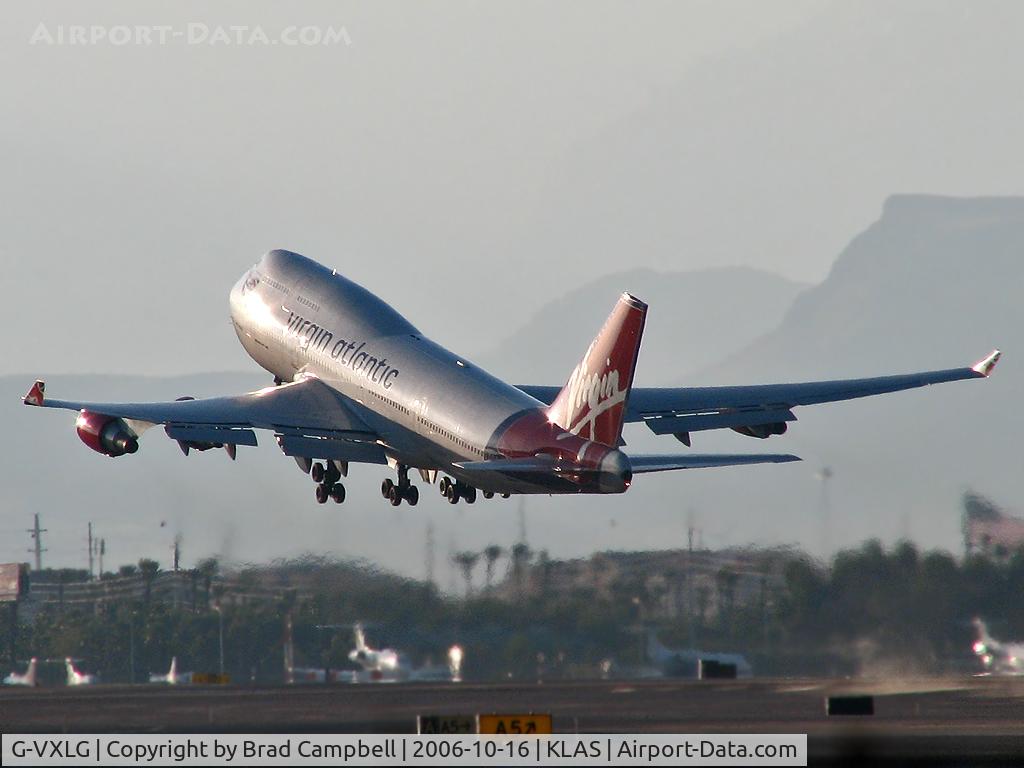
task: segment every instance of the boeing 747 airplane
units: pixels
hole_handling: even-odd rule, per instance
[[[623,423],[641,422],[658,435],[673,435],[689,448],[694,431],[728,428],[748,437],[764,438],[785,433],[797,407],[881,394],[943,382],[988,377],[1000,356],[996,350],[974,366],[893,376],[793,384],[691,388],[633,388],[632,384],[648,305],[624,293],[564,386],[512,386],[427,338],[383,300],[329,268],[293,252],[275,249],[264,256],[237,281],[230,294],[230,315],[239,340],[250,356],[274,377],[274,386],[237,396],[150,403],[99,403],[49,399],[43,381],[37,381],[23,400],[26,405],[76,410],[78,436],[94,451],[113,458],[137,452],[141,434],[158,424],[186,453],[223,447],[234,460],[238,445],[257,445],[255,430],[272,431],[279,447],[315,481],[317,502],[345,501],[344,484],[351,463],[388,464],[397,474],[382,483],[382,495],[394,505],[418,503],[419,493],[409,474],[415,469],[425,483],[437,483],[450,503],[517,494],[624,493],[638,474],[670,470],[797,461],[789,454],[625,454],[621,449]]]

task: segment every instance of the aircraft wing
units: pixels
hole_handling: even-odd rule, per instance
[[[284,453],[292,456],[387,463],[382,448],[376,443],[378,436],[360,417],[341,394],[315,377],[307,376],[301,380],[235,396],[143,403],[106,403],[50,399],[44,396],[45,384],[38,380],[23,401],[28,405],[88,412],[125,420],[137,435],[156,424],[163,424],[168,435],[177,441],[234,445],[256,445],[255,429],[273,430]]]
[[[969,367],[879,377],[785,384],[681,388],[651,388],[635,387],[630,391],[625,418],[626,422],[644,422],[655,434],[673,434],[689,445],[689,432],[730,427],[750,436],[763,437],[784,432],[787,422],[796,420],[792,408],[883,394],[940,383],[989,376],[1002,354],[996,349],[984,359]],[[561,387],[526,385],[518,388],[542,402],[551,404]]]

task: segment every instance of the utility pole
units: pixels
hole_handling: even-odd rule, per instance
[[[87,524],[88,528],[88,546],[89,578],[91,581],[94,577],[94,553],[93,546],[92,523],[90,522]]]
[[[41,546],[41,534],[49,530],[40,528],[39,516],[37,512],[34,516],[34,525],[33,529],[27,529],[34,540],[34,548],[28,552],[34,552],[35,560],[35,570],[39,572],[42,568],[41,561],[41,555],[46,549]]]
[[[219,636],[219,674],[222,678],[224,674],[224,639],[223,616],[222,607],[220,603],[219,603],[214,607],[218,614]]]
[[[822,556],[825,562],[829,562],[832,546],[831,523],[831,509],[829,489],[830,481],[834,475],[831,467],[825,466],[816,474],[821,483],[821,491],[819,499],[819,516],[822,524],[821,537]]]
[[[98,544],[98,558],[99,556],[98,565],[99,577],[102,578],[103,572],[103,558],[105,554],[105,538],[100,538]]]
[[[134,624],[135,616],[134,611],[129,614],[129,664],[130,682],[134,683],[136,678],[135,673],[135,655],[134,632]]]
[[[691,507],[688,513],[688,525],[687,529],[688,543],[688,548],[686,572],[687,594],[687,605],[688,617],[687,624],[689,631],[689,642],[690,648],[696,648],[696,636],[693,582],[694,577],[693,560],[694,536],[695,529],[694,524],[694,513]]]
[[[433,587],[434,584],[435,546],[435,537],[434,528],[432,520],[428,520],[426,532],[425,555],[425,574],[427,583]]]
[[[525,505],[525,495],[520,495],[518,507],[518,539],[520,544],[527,544],[526,514]]]

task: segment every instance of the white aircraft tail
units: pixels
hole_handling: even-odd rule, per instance
[[[368,650],[365,640],[364,630],[360,623],[356,623],[354,626],[355,647],[357,651],[364,651]]]
[[[31,658],[25,673],[21,674],[13,672],[2,680],[5,685],[20,685],[33,687],[37,685],[37,658]]]

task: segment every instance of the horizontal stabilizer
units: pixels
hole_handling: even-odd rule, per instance
[[[548,473],[560,471],[561,465],[553,456],[534,456],[520,458],[457,462],[452,465],[464,471],[516,473],[532,473],[543,472]]]
[[[789,454],[677,454],[675,455],[630,455],[629,460],[634,474],[682,469],[690,469],[768,463],[781,463],[801,461],[799,457]]]
[[[766,463],[783,463],[802,460],[798,457],[788,454],[671,454],[667,455],[632,455],[628,458],[633,474],[683,469],[691,469]],[[464,471],[499,472],[509,474],[547,473],[594,471],[582,469],[574,463],[563,463],[554,457],[541,455],[532,457],[461,462],[453,465]]]

